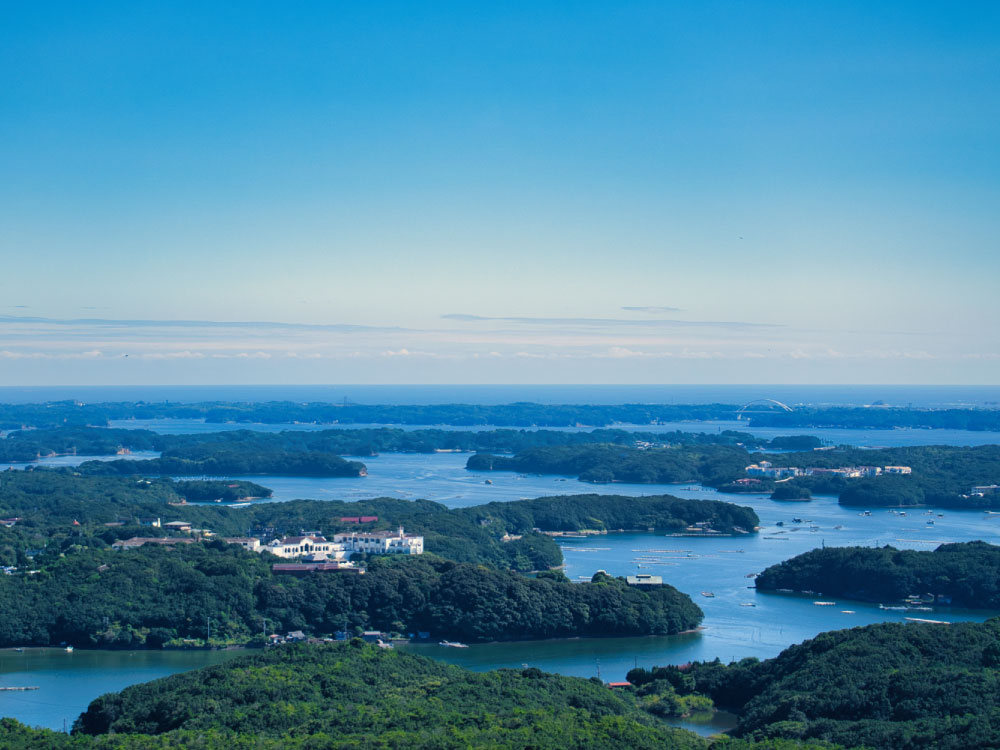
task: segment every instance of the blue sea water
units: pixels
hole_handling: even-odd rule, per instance
[[[153,402],[250,401],[339,402],[422,405],[450,403],[465,403],[489,405],[528,401],[547,404],[591,404],[604,405],[628,403],[699,404],[715,403],[742,404],[761,398],[771,398],[793,405],[865,405],[880,400],[889,405],[923,407],[1000,407],[1000,386],[929,385],[785,385],[781,384],[739,385],[382,385],[343,384],[339,385],[217,385],[195,386],[36,386],[0,387],[0,403],[31,403],[74,399],[90,403],[143,400]]]

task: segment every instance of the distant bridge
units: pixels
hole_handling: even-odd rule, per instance
[[[756,399],[742,406],[737,413],[737,421],[742,420],[744,414],[765,413],[773,411],[773,409],[767,409],[751,410],[750,407],[760,404],[771,404],[778,407],[785,412],[793,412],[792,408],[781,402],[774,399],[765,398]]]

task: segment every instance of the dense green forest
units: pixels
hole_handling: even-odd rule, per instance
[[[962,508],[1000,508],[1000,494],[982,497],[969,496],[973,486],[1000,484],[1000,445],[985,445],[976,447],[924,446],[872,449],[841,447],[834,450],[779,454],[753,454],[752,461],[769,460],[776,466],[821,467],[906,465],[912,467],[912,475],[884,475],[872,478],[848,479],[821,477],[803,477],[790,480],[788,485],[808,488],[814,493],[839,492],[840,504],[867,507],[922,505]]]
[[[816,452],[815,437],[789,436],[762,442],[745,433],[730,432],[713,435],[682,433],[661,435],[611,430],[572,432],[517,430],[465,431],[380,429],[262,432],[240,430],[190,435],[160,435],[148,431],[66,427],[62,429],[17,431],[0,441],[0,452],[9,460],[28,460],[55,453],[112,455],[123,450],[161,451],[159,459],[90,461],[79,466],[79,472],[92,475],[130,475],[219,476],[266,474],[300,476],[358,476],[367,472],[363,462],[343,460],[339,454],[372,455],[382,451],[478,450],[466,463],[471,471],[503,470],[574,475],[585,481],[659,483],[695,481],[730,492],[778,490],[772,480],[740,486],[747,464],[766,459],[778,466],[831,468],[865,465],[908,465],[913,474],[850,480],[835,476],[811,476],[794,478],[776,499],[808,499],[808,494],[838,494],[842,504],[869,506],[926,504],[947,507],[1000,507],[1000,493],[979,497],[970,492],[974,486],[1000,483],[1000,446],[959,447],[945,446],[869,449],[847,447]],[[747,448],[776,449],[780,446],[806,448],[792,453],[748,453]],[[512,457],[488,452],[516,452]]]
[[[632,670],[627,677],[638,687],[659,683],[669,693],[702,695],[740,715],[735,735],[750,739],[787,738],[830,741],[849,747],[862,746],[876,750],[993,750],[1000,745],[1000,617],[982,623],[958,623],[950,625],[888,623],[826,633],[789,648],[770,660],[746,659],[726,666],[717,661],[674,667]]]
[[[262,499],[271,497],[273,493],[270,489],[255,483],[243,480],[178,480],[173,482],[173,487],[180,496],[188,502],[237,502],[252,499]]]
[[[0,746],[14,750],[157,750],[180,747],[315,750],[372,750],[501,748],[712,750],[833,750],[844,747],[873,750],[986,750],[996,748],[1000,737],[1000,708],[996,670],[1000,663],[1000,620],[950,626],[883,624],[823,634],[764,662],[748,659],[727,666],[717,662],[630,671],[631,690],[610,690],[598,681],[547,674],[534,668],[475,673],[401,651],[387,651],[355,641],[342,644],[288,646],[241,657],[217,665],[131,687],[96,699],[75,722],[72,735],[29,729],[11,720],[0,721]],[[736,737],[706,739],[665,725],[676,702],[698,705],[709,699],[740,712]]]
[[[977,498],[969,492],[976,485],[1000,484],[1000,445],[971,447],[923,446],[900,448],[863,449],[844,446],[831,450],[771,454],[746,452],[742,447],[721,445],[682,445],[646,449],[614,445],[537,446],[508,457],[479,453],[468,458],[467,469],[478,471],[513,471],[577,476],[584,481],[670,483],[694,481],[728,491],[779,491],[775,499],[808,499],[812,493],[839,493],[841,504],[870,507],[908,505],[930,505],[961,508],[1000,508],[1000,493]],[[803,476],[778,484],[769,480],[746,486],[735,485],[735,481],[746,476],[746,465],[767,459],[777,466],[829,468],[871,465],[903,465],[912,467],[912,474],[850,479],[834,476]]]
[[[626,585],[624,580],[598,574],[592,583],[572,584],[560,572],[532,578],[471,563],[455,563],[432,555],[371,558],[364,575],[332,572],[297,577],[272,573],[273,558],[245,551],[242,547],[218,541],[163,547],[155,544],[128,551],[85,549],[43,565],[34,574],[0,576],[0,647],[69,643],[79,647],[158,647],[206,637],[210,619],[213,645],[248,643],[259,636],[266,623],[273,633],[295,630],[326,636],[342,628],[407,633],[430,632],[433,637],[477,641],[593,636],[631,636],[675,633],[695,627],[703,614],[688,596],[669,586],[645,591]]]
[[[54,750],[145,750],[151,748],[253,748],[257,750],[463,750],[470,748],[522,750],[526,748],[636,750],[703,750],[708,744],[696,735],[668,727],[597,681],[554,675],[531,669],[475,673],[403,652],[382,650],[356,641],[340,645],[287,647],[236,659],[222,665],[161,679],[96,699],[74,725],[73,736],[28,729],[8,720],[0,723],[0,745],[11,750],[45,747]]]
[[[200,444],[168,451],[158,458],[141,460],[87,461],[76,469],[85,475],[114,475],[131,476],[137,474],[148,475],[203,476],[262,475],[308,477],[358,477],[367,475],[367,469],[363,463],[344,459],[333,454],[317,451],[293,451],[257,448],[244,444]]]
[[[723,532],[757,525],[753,510],[717,501],[683,500],[666,496],[639,498],[591,495],[544,498],[450,510],[434,502],[381,499],[348,503],[337,501],[298,501],[233,508],[221,504],[181,505],[181,492],[193,483],[161,479],[77,476],[72,470],[37,470],[0,473],[0,518],[18,519],[10,528],[0,527],[0,563],[20,567],[16,575],[0,576],[0,645],[72,643],[76,645],[131,646],[200,637],[210,617],[218,642],[244,642],[259,630],[262,616],[282,628],[326,633],[345,625],[405,631],[431,630],[444,636],[471,640],[578,635],[616,635],[676,632],[696,625],[701,613],[687,598],[669,587],[649,592],[628,588],[617,578],[584,585],[569,584],[560,573],[544,573],[530,580],[515,571],[547,570],[563,561],[557,543],[532,529],[633,528],[677,529],[699,522]],[[110,545],[124,537],[177,535],[162,528],[135,525],[140,518],[185,521],[223,536],[245,535],[251,530],[268,537],[310,529],[327,535],[359,527],[349,517],[378,516],[363,528],[404,528],[424,536],[428,556],[389,561],[373,557],[367,575],[325,574],[302,579],[272,576],[271,559],[219,541],[123,551],[112,551]]]
[[[545,531],[612,530],[635,530],[678,531],[696,523],[703,523],[721,533],[751,532],[760,522],[752,508],[719,501],[687,500],[665,495],[630,498],[623,496],[594,494],[552,497],[509,502],[496,502],[453,511],[483,525],[502,528],[508,534],[522,534],[536,528]]]
[[[563,562],[559,547],[548,537],[531,533],[534,527],[549,531],[591,528],[675,529],[703,521],[719,531],[729,532],[738,526],[750,532],[759,522],[751,508],[717,501],[683,500],[667,496],[636,498],[613,495],[559,496],[454,509],[426,500],[411,501],[389,498],[351,502],[306,500],[231,508],[220,505],[179,505],[182,489],[196,482],[116,477],[83,477],[67,469],[0,472],[0,518],[21,518],[12,528],[0,528],[0,564],[27,564],[26,550],[44,550],[35,557],[40,561],[82,547],[102,549],[117,540],[134,536],[166,535],[166,530],[135,525],[139,518],[160,518],[163,522],[186,521],[224,536],[241,536],[255,530],[268,536],[296,534],[303,530],[316,530],[328,536],[357,527],[340,519],[361,516],[377,516],[379,521],[364,528],[394,528],[402,524],[408,532],[424,535],[426,550],[450,559],[524,571],[552,568]],[[524,535],[521,539],[504,540],[504,534]],[[267,493],[267,488],[250,486],[249,491]]]
[[[524,571],[551,568],[563,562],[560,549],[549,537],[529,533],[516,540],[502,541],[503,531],[486,527],[472,520],[466,511],[457,512],[430,501],[410,501],[388,498],[353,502],[309,500],[260,504],[239,508],[198,505],[178,505],[184,500],[179,489],[199,482],[113,477],[81,477],[66,469],[0,472],[0,518],[20,518],[11,528],[0,527],[0,565],[27,565],[29,550],[35,550],[34,561],[40,564],[66,553],[85,548],[103,549],[118,540],[136,536],[167,536],[166,529],[138,525],[138,520],[158,518],[163,522],[185,521],[223,536],[243,536],[254,530],[266,538],[315,529],[327,535],[356,528],[341,517],[377,516],[380,520],[363,528],[394,528],[399,525],[424,536],[426,550],[456,561],[478,563]],[[267,488],[251,486],[250,491],[268,493]],[[703,512],[707,518],[713,510],[706,504]]]
[[[890,546],[877,548],[857,547],[829,547],[813,550],[767,568],[756,579],[756,588],[764,590],[792,589],[822,592],[824,596],[834,596],[873,602],[896,602],[912,595],[932,595],[937,601],[961,607],[1000,609],[1000,547],[982,542],[942,544],[933,551],[898,550]]]
[[[211,423],[239,422],[248,423],[389,424],[524,427],[533,426],[570,427],[581,425],[599,427],[620,424],[646,425],[667,422],[701,420],[735,420],[740,404],[676,405],[672,404],[556,405],[521,402],[501,405],[441,404],[437,405],[375,405],[317,402],[230,402],[172,403],[123,402],[84,404],[72,400],[37,404],[0,404],[0,429],[17,429],[22,426],[42,427],[95,425],[104,426],[111,420],[176,418],[203,419]],[[890,407],[797,407],[791,412],[758,412],[748,416],[753,426],[884,428],[901,427],[1000,430],[1000,409],[929,409]]]
[[[601,738],[611,747],[627,748],[626,740],[639,742],[639,747],[696,748],[703,744],[692,736],[658,724],[597,682],[548,674],[534,669],[473,673],[410,654],[389,652],[354,642],[348,645],[285,648],[135,687],[96,699],[73,727],[78,734],[226,730],[274,737],[299,732],[307,721],[313,730],[356,742],[374,735],[400,733],[419,746],[436,747],[459,740],[483,743],[520,741],[520,746],[573,747],[586,736],[588,743]],[[214,710],[206,713],[205,704],[213,704]],[[391,684],[391,698],[384,692]]]
[[[555,446],[531,448],[511,456],[499,456],[483,453],[470,456],[466,468],[476,471],[515,471],[525,473],[560,474],[579,477],[580,480],[603,483],[608,482],[661,483],[698,482],[713,486],[727,483],[744,476],[749,456],[742,448],[726,446],[699,446],[681,445],[662,448],[641,449],[634,447],[610,445],[585,445],[581,446]]]

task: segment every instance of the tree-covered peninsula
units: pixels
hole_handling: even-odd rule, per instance
[[[827,596],[893,604],[912,596],[922,597],[926,602],[970,608],[1000,609],[1000,547],[982,542],[942,544],[933,551],[898,550],[892,547],[828,547],[807,552],[765,569],[756,579],[757,589],[769,591],[788,589],[795,591],[818,591]]]
[[[547,674],[535,669],[472,672],[401,651],[387,651],[355,641],[345,645],[291,646],[237,658],[221,665],[165,678],[100,697],[76,720],[72,736],[28,729],[9,720],[0,723],[0,745],[11,750],[45,747],[54,750],[141,750],[173,748],[284,750],[438,750],[550,748],[556,750],[703,750],[708,744],[692,733],[670,728],[597,681]]]
[[[247,643],[266,621],[278,631],[298,630],[325,635],[343,627],[404,632],[429,631],[444,637],[468,640],[672,633],[695,627],[702,614],[689,598],[670,587],[642,591],[605,576],[588,584],[570,584],[560,572],[546,572],[563,561],[554,539],[535,530],[680,529],[690,524],[725,533],[753,528],[758,519],[751,509],[715,501],[683,500],[671,497],[561,496],[451,510],[435,502],[381,499],[349,503],[337,501],[298,501],[233,508],[220,504],[186,505],[177,491],[188,483],[161,479],[79,476],[70,470],[31,470],[0,473],[0,563],[14,567],[11,575],[0,576],[0,645],[73,643],[78,646],[122,647],[151,646],[202,638],[210,617],[215,644]],[[332,572],[299,578],[274,572],[271,555],[248,552],[222,538],[253,533],[269,538],[311,530],[330,536],[338,531],[397,528],[424,535],[427,554],[414,558],[370,558],[365,575]],[[114,550],[115,542],[135,536],[174,538],[179,543]],[[219,537],[206,539],[167,529],[169,521],[184,521]],[[544,571],[533,579],[522,574],[526,571]],[[137,524],[159,519],[160,527]]]
[[[752,509],[730,503],[657,496],[640,498],[612,495],[570,495],[452,509],[431,501],[384,498],[354,502],[305,500],[277,503],[262,503],[240,508],[184,503],[191,487],[208,487],[206,494],[214,494],[214,482],[76,475],[71,469],[0,472],[0,518],[11,522],[0,526],[0,565],[28,565],[30,551],[34,560],[45,561],[84,548],[105,549],[116,541],[134,536],[166,536],[167,528],[139,524],[144,520],[183,521],[221,536],[244,536],[252,531],[270,537],[315,530],[327,536],[358,528],[350,519],[365,516],[379,519],[362,527],[375,530],[402,527],[425,537],[425,549],[448,559],[522,571],[544,570],[562,563],[561,551],[552,539],[533,530],[558,531],[637,529],[677,530],[696,523],[722,533],[753,529],[759,522]],[[267,495],[268,489],[247,483],[242,490]]]
[[[341,629],[406,633],[429,632],[436,638],[478,641],[672,634],[696,627],[703,614],[688,596],[669,586],[645,590],[627,586],[625,580],[598,575],[592,583],[573,584],[560,574],[530,578],[514,572],[445,560],[432,555],[371,558],[366,573],[332,572],[296,577],[273,572],[270,558],[221,541],[172,546],[148,545],[135,550],[82,550],[43,566],[31,575],[0,575],[0,647],[69,643],[79,647],[159,647],[165,644],[203,643],[210,629],[213,645],[245,644],[258,637],[265,624],[275,632],[299,631],[327,637]]]
[[[718,533],[728,534],[752,532],[759,524],[759,519],[753,508],[720,501],[682,499],[668,495],[634,497],[592,494],[551,497],[510,502],[496,502],[453,511],[487,528],[498,528],[509,534],[521,534],[533,530],[569,532],[586,530],[609,531],[617,530],[675,532],[697,524]]]
[[[952,625],[887,623],[824,633],[762,662],[752,658],[726,665],[716,661],[630,672],[627,678],[644,693],[699,695],[712,699],[717,706],[739,713],[735,735],[750,740],[788,739],[831,742],[844,747],[878,750],[992,750],[1000,744],[1000,617],[981,623],[957,623]]]
[[[27,728],[10,719],[0,721],[0,746],[14,750],[164,750],[183,747],[314,750],[493,749],[553,748],[558,749],[760,750],[994,750],[1000,743],[1000,692],[996,673],[1000,662],[1000,620],[948,626],[885,624],[821,634],[766,661],[747,659],[726,666],[717,661],[630,671],[631,687],[612,691],[598,681],[552,675],[533,668],[475,673],[398,650],[385,650],[361,643],[287,646],[235,658],[225,663],[131,687],[96,699],[74,724],[72,735]],[[702,705],[711,702],[739,713],[735,736],[706,739],[665,725],[677,705]]]
[[[745,475],[749,454],[741,447],[677,445],[645,448],[604,444],[590,445],[536,447],[519,452],[513,456],[501,456],[483,453],[470,456],[466,468],[473,471],[514,471],[524,473],[555,474],[575,476],[584,481],[598,482],[666,483],[697,482],[714,486],[731,482]]]

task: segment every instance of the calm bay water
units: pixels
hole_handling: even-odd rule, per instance
[[[834,607],[814,605],[823,595],[791,596],[756,593],[747,575],[817,546],[880,545],[932,550],[938,543],[979,539],[1000,543],[1000,517],[971,511],[910,511],[904,516],[877,509],[870,518],[838,505],[833,497],[818,497],[807,503],[778,503],[763,495],[723,495],[697,485],[592,485],[567,477],[468,472],[464,467],[468,454],[386,454],[365,460],[371,475],[361,478],[246,477],[275,489],[275,502],[299,498],[351,500],[383,496],[432,499],[452,508],[554,494],[609,493],[635,496],[666,493],[688,498],[721,499],[754,507],[763,523],[759,534],[730,538],[669,537],[650,534],[611,534],[563,541],[567,575],[574,580],[588,578],[600,568],[616,576],[648,571],[690,594],[706,614],[702,631],[670,637],[587,639],[474,645],[467,649],[448,649],[426,644],[406,646],[412,651],[477,670],[527,665],[571,675],[619,680],[633,667],[719,658],[725,661],[751,656],[766,658],[823,631],[884,621],[900,621],[909,616],[949,621],[982,620],[996,612],[940,609],[933,612],[895,612],[856,602],[838,601]],[[12,716],[24,722],[59,729],[98,695],[146,680],[230,658],[235,652],[98,652],[27,649],[22,653],[0,650],[0,685],[39,685],[40,691],[0,693],[0,716]],[[894,445],[941,443],[942,431],[892,430],[883,437]],[[92,457],[64,456],[38,462],[47,465],[71,465]],[[872,431],[840,431],[860,434],[863,445],[876,445]],[[809,432],[840,443],[827,430]],[[956,437],[989,437],[984,433],[964,433]]]
[[[219,651],[89,651],[77,650],[72,653],[52,648],[26,648],[22,653],[7,648],[0,650],[0,686],[38,686],[38,691],[0,691],[0,716],[13,717],[28,725],[61,730],[65,722],[69,727],[91,701],[104,693],[118,691],[130,685],[224,661],[245,652],[239,650]]]
[[[789,595],[757,593],[747,575],[819,546],[874,546],[890,544],[898,548],[932,549],[942,542],[982,540],[1000,543],[1000,517],[972,511],[949,511],[942,516],[917,509],[904,516],[878,510],[864,517],[855,509],[840,507],[833,497],[819,497],[807,503],[782,503],[761,495],[733,497],[715,496],[755,507],[763,527],[756,535],[716,538],[677,537],[629,533],[615,533],[562,541],[568,577],[577,580],[602,569],[614,575],[653,573],[690,595],[706,614],[699,633],[664,637],[472,645],[469,649],[436,651],[434,646],[412,646],[441,659],[475,669],[528,664],[548,670],[585,677],[595,676],[599,665],[604,679],[619,679],[633,667],[719,658],[725,661],[751,656],[765,659],[823,631],[915,617],[948,621],[983,620],[1000,612],[939,608],[930,613],[883,610],[874,604],[838,600],[835,606],[817,606],[823,595]]]

